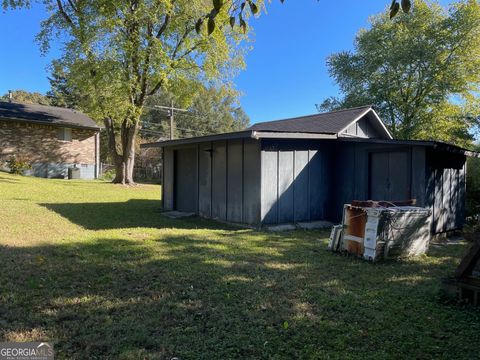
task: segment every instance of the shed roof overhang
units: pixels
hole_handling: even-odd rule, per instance
[[[381,139],[369,138],[344,137],[339,134],[315,133],[287,132],[272,132],[249,130],[244,131],[235,132],[180,139],[162,141],[151,143],[142,144],[140,148],[146,148],[171,147],[188,145],[206,142],[239,139],[252,139],[256,140],[265,139],[287,139],[291,140],[295,139],[314,140],[334,140],[346,142],[351,142],[404,145],[419,146],[424,146],[432,148],[439,151],[444,151],[461,154],[467,156],[480,158],[480,153],[442,142],[437,141]]]
[[[454,145],[439,141],[427,140],[394,140],[396,139],[389,140],[365,138],[339,138],[338,140],[342,141],[353,142],[385,144],[412,145],[410,146],[422,146],[429,147],[435,150],[461,154],[466,156],[480,158],[480,152],[473,151]]]
[[[151,143],[142,144],[141,148],[163,147],[180,146],[185,145],[205,142],[248,138],[258,140],[263,138],[276,139],[337,139],[337,134],[313,133],[287,132],[269,132],[261,131],[248,130],[244,131],[219,134],[188,138],[171,140],[162,141]]]

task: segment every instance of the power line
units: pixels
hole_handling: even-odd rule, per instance
[[[159,110],[166,110],[170,119],[170,139],[171,141],[174,137],[174,131],[173,133],[174,125],[174,112],[176,111],[181,112],[183,116],[184,115],[194,117],[203,116],[200,114],[190,114],[188,109],[175,108],[173,105],[173,101],[172,100],[171,106],[153,105],[155,106],[145,106],[148,108]],[[207,135],[209,134],[199,130],[194,129],[178,128],[176,128],[183,131],[187,131],[191,132],[198,133],[201,135]]]

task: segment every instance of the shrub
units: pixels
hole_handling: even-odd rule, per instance
[[[12,174],[23,174],[24,171],[27,170],[31,169],[31,165],[27,158],[22,156],[18,156],[12,155],[7,161],[7,165],[10,170],[11,175]]]
[[[104,172],[104,173],[101,177],[102,180],[111,181],[115,178],[116,172],[115,174],[115,169],[111,169]]]

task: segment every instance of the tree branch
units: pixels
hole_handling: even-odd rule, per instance
[[[162,86],[164,82],[163,79],[159,81],[158,81],[156,85],[152,88],[152,90],[148,92],[148,96],[154,95],[161,87]]]
[[[57,5],[60,13],[67,23],[73,28],[75,28],[75,25],[71,18],[67,13],[64,8],[62,3],[61,0],[57,0]]]
[[[171,17],[171,15],[170,14],[166,14],[164,20],[163,24],[161,26],[156,35],[156,38],[159,39],[165,31],[170,21]]]

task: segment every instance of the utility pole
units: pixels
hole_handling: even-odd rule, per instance
[[[185,112],[189,111],[186,109],[175,108],[174,105],[173,101],[172,99],[171,106],[168,107],[166,106],[155,105],[154,107],[160,109],[167,110],[169,115],[170,123],[170,140],[173,140],[174,138],[174,111]]]
[[[174,113],[173,108],[174,110],[173,103],[173,99],[171,102],[171,107],[169,111],[170,119],[170,140],[173,140],[174,136]]]

